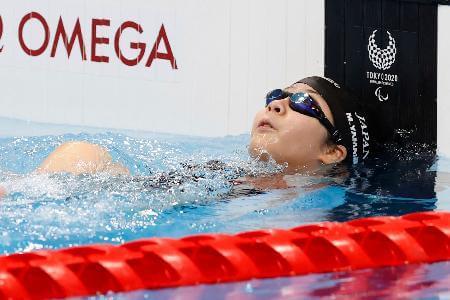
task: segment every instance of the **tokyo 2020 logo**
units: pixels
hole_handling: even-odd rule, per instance
[[[369,37],[368,48],[369,58],[370,60],[376,68],[382,70],[386,70],[390,68],[394,63],[396,59],[397,50],[396,45],[395,39],[394,39],[389,31],[387,31],[389,42],[388,40],[388,45],[386,48],[382,49],[376,44],[375,37],[377,30],[374,30],[372,34]]]

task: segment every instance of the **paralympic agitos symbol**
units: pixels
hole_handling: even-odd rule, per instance
[[[380,102],[387,101],[389,98],[389,94],[386,94],[386,96],[383,96],[381,93],[381,89],[382,87],[381,86],[379,87],[375,90],[375,96],[377,96],[377,97]]]

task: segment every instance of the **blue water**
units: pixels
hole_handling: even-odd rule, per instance
[[[179,237],[192,234],[214,232],[235,232],[265,228],[289,228],[300,224],[323,221],[342,221],[374,215],[399,215],[415,211],[450,210],[450,160],[442,157],[438,159],[417,147],[401,153],[390,153],[390,158],[375,160],[372,164],[348,170],[338,169],[324,176],[318,174],[296,175],[285,178],[292,187],[285,189],[252,189],[250,184],[234,187],[229,180],[251,174],[253,186],[260,186],[262,181],[272,181],[280,167],[271,163],[261,164],[249,158],[247,152],[248,135],[219,138],[201,138],[141,132],[124,132],[24,123],[8,120],[0,120],[5,132],[0,138],[0,184],[8,189],[8,195],[0,200],[0,254],[102,242],[118,244],[138,238],[160,236]],[[115,160],[127,166],[132,172],[132,176],[113,176],[106,174],[75,176],[67,174],[47,175],[32,174],[34,170],[50,152],[64,141],[82,140],[100,144],[109,150]],[[337,279],[331,275],[314,275],[285,279],[255,281],[228,285],[223,289],[242,293],[235,298],[253,298],[266,293],[267,298],[278,298],[279,294],[294,289],[296,296],[313,297],[321,285],[309,286],[311,280],[330,286],[341,286],[341,282],[356,280],[360,273],[350,272]],[[419,297],[450,292],[450,288],[441,288],[444,282],[448,283],[450,267],[445,262],[422,268],[422,281],[428,282],[432,276],[438,291],[431,288]],[[133,298],[175,296],[179,289],[121,295],[116,297]],[[215,294],[223,285],[198,288],[197,293]],[[212,160],[222,162],[227,166],[220,171],[206,166]],[[373,278],[383,277],[375,271],[357,271],[370,273]],[[158,180],[162,177],[170,178],[169,182]],[[392,272],[404,272],[400,269],[391,268]],[[188,292],[196,288],[183,288]],[[305,288],[296,289],[297,284]]]

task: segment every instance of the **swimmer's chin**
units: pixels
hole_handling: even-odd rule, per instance
[[[248,150],[250,157],[256,160],[261,161],[268,162],[266,161],[272,160],[272,157],[269,152],[265,149],[261,147],[252,147],[251,144],[248,148]]]
[[[251,158],[257,161],[271,164],[275,166],[275,164],[280,171],[286,169],[287,165],[288,164],[284,161],[279,159],[277,159],[266,149],[262,147],[258,147],[252,148],[249,147],[249,153]]]
[[[276,164],[281,167],[282,173],[289,174],[303,174],[316,171],[320,167],[316,166],[312,166],[312,164],[304,163],[299,164],[289,163],[281,157],[277,157],[272,155],[268,150],[263,147],[251,147],[249,146],[248,150],[250,155],[252,159],[263,162],[271,162]]]

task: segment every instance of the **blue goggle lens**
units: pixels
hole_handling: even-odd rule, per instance
[[[289,105],[291,109],[299,113],[318,119],[321,124],[326,128],[331,135],[333,140],[338,143],[342,139],[339,133],[336,129],[326,117],[319,105],[308,93],[304,92],[300,92],[292,94],[281,89],[276,89],[266,94],[266,106],[268,106],[272,101],[279,100],[289,97]]]
[[[296,93],[294,94],[286,92],[281,89],[275,89],[267,94],[266,99],[266,106],[270,104],[272,101],[279,100],[289,97],[290,102],[289,105],[293,110],[306,115],[314,117],[319,117],[321,114],[321,110],[318,104],[315,100],[310,97],[308,93],[302,92]]]
[[[290,96],[290,106],[293,110],[307,115],[315,118],[322,117],[323,113],[320,107],[316,101],[310,97],[308,93],[307,93],[299,92],[301,93],[296,93]]]
[[[275,89],[267,94],[266,97],[266,106],[270,104],[272,101],[277,100],[283,99],[289,96],[289,94],[285,92],[281,89]]]

